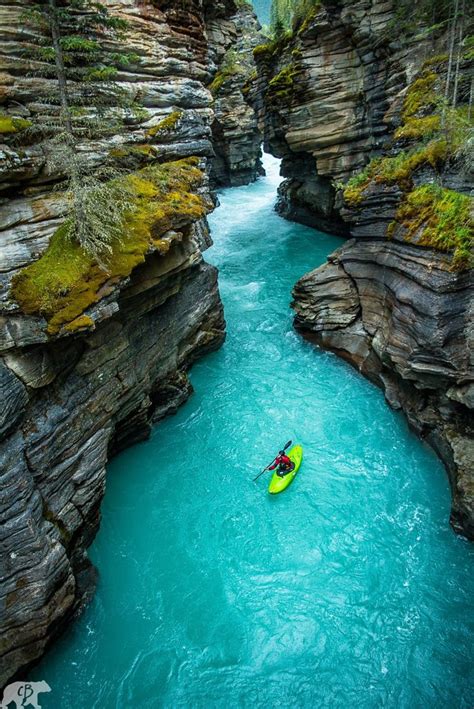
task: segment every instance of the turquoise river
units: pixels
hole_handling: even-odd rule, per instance
[[[474,620],[472,566],[474,547],[455,535],[448,525],[450,498],[447,475],[434,453],[410,432],[402,415],[389,409],[381,393],[340,359],[305,342],[292,328],[291,287],[301,275],[320,264],[342,240],[281,219],[272,211],[278,179],[277,162],[270,158],[267,177],[250,186],[222,191],[221,205],[210,218],[215,244],[205,256],[218,267],[228,329],[226,345],[194,366],[191,376],[196,392],[177,414],[157,426],[150,440],[122,453],[109,464],[102,527],[89,553],[101,573],[95,599],[30,676],[48,681],[52,691],[39,697],[44,709],[263,707],[347,709],[369,707],[470,709],[474,704],[473,656]],[[251,480],[289,438],[304,445],[304,463],[292,486],[274,498],[267,494],[269,476]]]

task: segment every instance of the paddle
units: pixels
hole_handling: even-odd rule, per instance
[[[273,461],[265,467],[263,471],[256,476],[253,481],[255,481],[268,470],[269,466],[272,465]],[[282,450],[285,451],[287,450],[292,443],[292,442],[290,439],[285,445]]]

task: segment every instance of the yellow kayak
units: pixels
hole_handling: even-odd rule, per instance
[[[287,452],[287,456],[291,459],[295,466],[293,470],[282,477],[279,476],[276,471],[273,475],[268,488],[269,493],[276,494],[281,492],[288,487],[296,475],[301,465],[303,454],[303,448],[299,445],[295,445]]]

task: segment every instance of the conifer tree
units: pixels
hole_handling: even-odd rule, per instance
[[[52,107],[52,118],[41,128],[47,135],[48,166],[52,173],[63,175],[68,211],[66,230],[69,237],[75,240],[104,267],[113,241],[120,237],[124,214],[130,208],[130,196],[122,187],[116,171],[107,166],[93,172],[86,158],[77,149],[77,141],[83,137],[98,137],[119,131],[123,124],[120,119],[125,107],[125,96],[116,82],[117,67],[136,61],[135,55],[104,50],[104,43],[119,40],[127,24],[120,18],[112,16],[104,5],[94,0],[44,0],[31,6],[26,14],[27,23],[34,26],[38,34],[37,46],[29,48],[29,58],[36,74],[52,79],[54,88],[48,99]]]

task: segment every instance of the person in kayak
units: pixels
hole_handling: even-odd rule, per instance
[[[284,450],[281,450],[276,458],[272,464],[268,469],[273,470],[278,467],[277,474],[280,477],[282,477],[293,470],[295,466],[291,459],[286,455]]]

